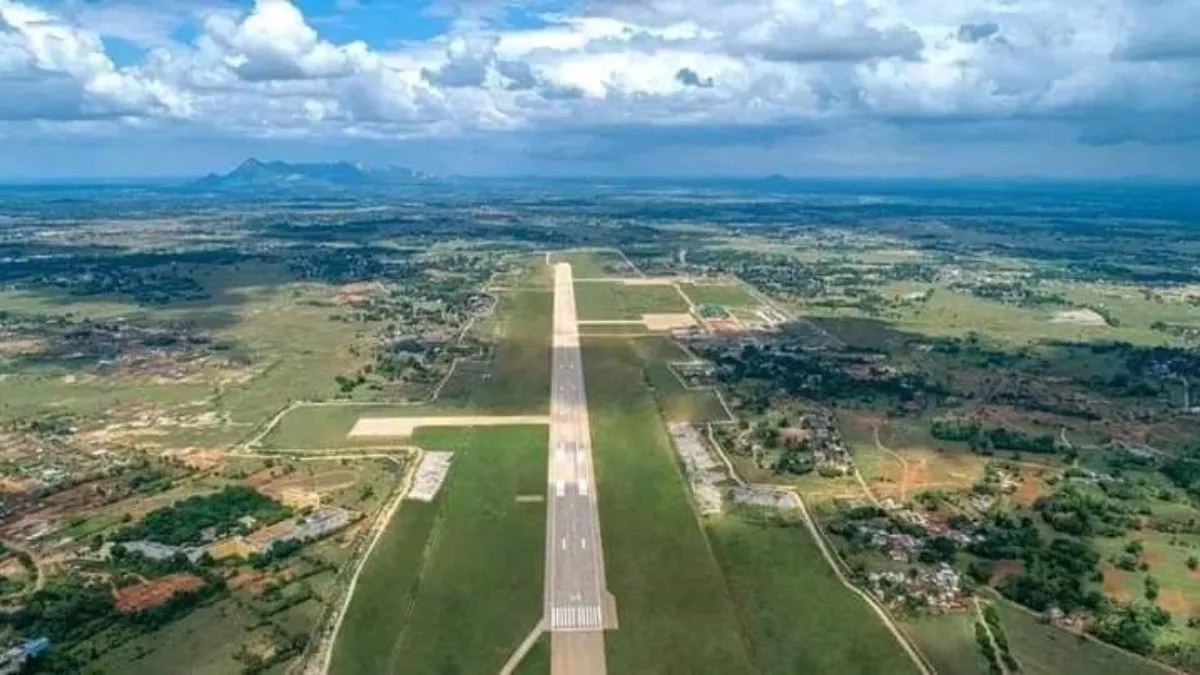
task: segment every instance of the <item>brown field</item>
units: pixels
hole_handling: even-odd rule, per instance
[[[1166,588],[1161,590],[1156,600],[1157,604],[1170,613],[1177,615],[1191,615],[1200,610],[1200,598],[1187,596],[1180,588]]]
[[[711,331],[716,334],[721,335],[729,335],[744,333],[744,328],[740,323],[735,320],[719,319],[709,319],[707,322]]]
[[[195,450],[187,452],[178,456],[178,459],[187,467],[197,471],[207,472],[208,471],[219,471],[224,469],[226,464],[226,454],[223,450],[210,449],[206,450]]]
[[[1017,503],[1023,506],[1029,507],[1045,492],[1047,487],[1042,479],[1047,470],[1043,469],[1034,469],[1036,470],[1022,472],[1022,481],[1018,486],[1013,498]]]
[[[352,304],[366,300],[380,293],[383,289],[382,284],[375,282],[357,282],[344,285],[340,287],[335,295],[336,301],[343,304]]]
[[[879,455],[861,469],[871,488],[879,498],[909,499],[917,492],[936,489],[967,489],[982,477],[988,459],[974,454],[951,452],[940,452],[923,447],[884,448],[880,445],[877,449]]]
[[[132,614],[164,604],[177,594],[193,592],[203,587],[206,583],[198,577],[187,574],[173,574],[164,577],[120,589],[115,592],[117,610],[124,614]]]
[[[43,351],[44,345],[42,340],[30,338],[13,338],[0,341],[0,357],[12,357],[23,356],[37,353]]]
[[[359,472],[349,469],[340,468],[331,471],[309,474],[299,471],[280,478],[264,485],[261,489],[265,492],[280,491],[292,489],[310,490],[320,493],[334,492],[351,486],[359,480]]]

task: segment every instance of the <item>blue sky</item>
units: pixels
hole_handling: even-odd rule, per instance
[[[441,173],[465,174],[931,176],[1200,177],[1200,0],[706,0],[0,0],[0,179],[195,175],[232,166],[249,155],[298,161],[347,160],[395,163]]]

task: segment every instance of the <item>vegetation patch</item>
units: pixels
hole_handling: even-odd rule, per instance
[[[146,539],[164,544],[181,546],[224,537],[246,527],[238,521],[249,518],[260,524],[270,524],[291,516],[291,509],[249,487],[231,486],[216,494],[188,498],[172,506],[150,512],[137,524],[118,532],[117,539],[123,541]]]

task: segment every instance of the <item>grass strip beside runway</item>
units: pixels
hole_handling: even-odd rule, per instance
[[[591,338],[584,340],[584,359],[608,588],[615,596],[620,629],[606,634],[608,668],[610,673],[675,673],[731,675],[754,672],[723,579],[690,506],[689,498],[651,392],[646,386],[639,358],[625,339]]]
[[[452,469],[440,495],[432,504],[403,503],[364,571],[335,647],[331,672],[335,675],[364,675],[497,672],[541,616],[546,505],[538,501],[521,501],[518,496],[545,495],[547,433],[545,427],[500,427],[484,429],[421,429],[414,440],[425,449],[455,451]]]

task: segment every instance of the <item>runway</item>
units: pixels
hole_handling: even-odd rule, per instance
[[[545,600],[545,620],[551,635],[552,675],[590,675],[605,673],[603,630],[616,624],[611,602],[606,588],[581,352],[571,266],[562,262],[555,265],[549,451]]]

